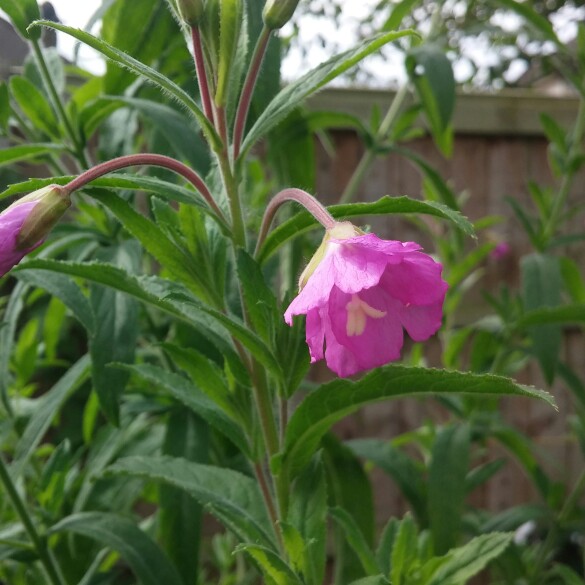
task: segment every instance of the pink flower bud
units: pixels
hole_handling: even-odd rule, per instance
[[[27,254],[42,244],[48,234],[70,205],[69,193],[62,187],[57,185],[51,185],[34,192],[20,199],[11,205],[0,214],[0,277],[5,274]]]
[[[490,253],[490,257],[497,261],[501,260],[510,254],[511,248],[508,243],[503,241],[499,243],[492,249]]]
[[[306,314],[306,338],[312,362],[325,358],[328,367],[342,377],[383,365],[399,358],[403,342],[403,327],[414,341],[425,341],[441,327],[442,309],[447,287],[441,276],[442,266],[424,253],[417,243],[382,240],[374,234],[363,234],[348,222],[338,223],[328,231],[315,259],[301,277],[301,290],[285,312],[285,320],[290,326],[294,315]]]

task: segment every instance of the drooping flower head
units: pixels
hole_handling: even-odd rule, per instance
[[[448,285],[441,278],[442,266],[422,251],[420,246],[413,242],[382,240],[374,234],[365,234],[348,222],[342,222],[327,230],[323,242],[301,277],[299,293],[286,310],[284,319],[290,326],[294,315],[306,314],[306,338],[312,362],[325,358],[328,367],[342,377],[383,365],[399,358],[403,342],[403,328],[414,341],[425,341],[440,328],[442,320],[442,307]]]
[[[69,194],[61,187],[57,185],[52,185],[36,191],[16,201],[0,214],[0,277],[4,275],[26,255],[42,244],[49,232],[70,205]]]

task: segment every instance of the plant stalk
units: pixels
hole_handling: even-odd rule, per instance
[[[269,41],[271,32],[265,25],[258,38],[243,87],[236,113],[233,135],[233,157],[236,162],[238,159],[250,105],[254,90]]]
[[[97,165],[81,174],[64,186],[67,191],[72,192],[83,187],[92,181],[106,174],[131,166],[144,165],[157,166],[166,168],[180,175],[193,185],[205,200],[209,206],[215,213],[220,221],[227,225],[226,218],[221,210],[217,205],[209,189],[201,177],[194,171],[182,163],[173,158],[157,154],[142,154],[137,154],[122,156]]]
[[[213,123],[213,110],[211,100],[207,73],[204,58],[200,32],[198,26],[191,26],[191,33],[197,79],[199,86],[200,94],[204,112],[208,120]]]
[[[568,198],[575,174],[575,171],[571,171],[564,174],[558,193],[555,199],[544,231],[545,241],[551,238],[555,233],[559,219]],[[567,158],[570,160],[582,148],[582,144],[585,133],[585,98],[581,97],[579,104],[579,108],[572,136],[572,144]]]
[[[270,200],[263,217],[258,237],[256,248],[256,254],[260,249],[269,231],[271,225],[276,213],[282,204],[288,201],[293,201],[298,203],[304,207],[325,229],[330,229],[334,227],[337,222],[322,204],[314,197],[308,193],[298,188],[288,188],[281,191]]]
[[[65,585],[63,578],[56,562],[46,545],[46,541],[41,537],[37,531],[33,521],[13,482],[2,455],[0,455],[0,480],[3,486],[30,539],[49,580],[52,585]]]

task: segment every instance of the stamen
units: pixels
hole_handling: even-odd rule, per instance
[[[386,316],[387,312],[375,309],[359,298],[358,294],[354,294],[346,306],[347,313],[346,332],[347,336],[358,336],[364,333],[367,321],[367,317],[378,319]]]

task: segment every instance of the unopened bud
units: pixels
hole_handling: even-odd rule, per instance
[[[268,29],[273,30],[279,29],[289,21],[293,15],[300,0],[267,0],[267,1],[263,10],[263,19],[265,24]]]
[[[203,12],[204,7],[203,4],[203,0],[176,0],[177,9],[181,18],[190,26],[194,26],[198,24]]]
[[[69,193],[62,187],[57,185],[51,185],[34,192],[20,199],[11,205],[0,214],[0,276],[2,276],[21,260],[25,255],[41,245],[48,234],[70,205]]]

